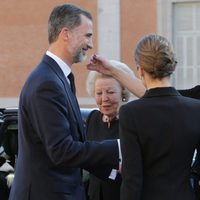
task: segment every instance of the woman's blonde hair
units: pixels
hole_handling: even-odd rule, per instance
[[[172,46],[168,40],[164,37],[156,34],[151,34],[144,36],[137,44],[135,51],[135,58],[136,64],[143,68],[144,70],[152,76],[152,78],[158,78],[160,79],[164,77],[169,76],[172,74],[175,69],[177,63],[174,52]]]
[[[86,88],[87,92],[90,96],[94,97],[95,91],[95,83],[98,78],[113,78],[112,76],[106,75],[105,74],[94,71],[90,71],[87,78],[86,83]],[[133,75],[134,77],[133,71],[125,64],[116,60],[110,60],[109,62],[116,67],[125,72]],[[122,86],[122,84],[118,81],[121,86],[122,90],[122,95],[123,101],[128,101],[130,97],[130,93],[131,94],[126,88]]]

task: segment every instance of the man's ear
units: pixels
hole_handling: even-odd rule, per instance
[[[60,33],[61,37],[65,40],[68,40],[71,36],[71,32],[68,28],[64,27],[64,29],[63,27]]]

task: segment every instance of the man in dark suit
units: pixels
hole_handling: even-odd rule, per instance
[[[55,8],[50,15],[48,26],[48,37],[50,45],[40,64],[36,67],[27,80],[23,88],[20,96],[19,111],[19,150],[15,176],[9,199],[14,200],[85,200],[83,185],[81,179],[81,168],[85,168],[97,175],[105,176],[109,177],[112,168],[118,170],[119,158],[118,144],[117,140],[104,141],[100,143],[96,142],[84,142],[85,137],[78,103],[74,93],[73,76],[71,73],[71,64],[81,62],[85,57],[87,50],[92,48],[92,16],[86,11],[73,5],[67,4]]]

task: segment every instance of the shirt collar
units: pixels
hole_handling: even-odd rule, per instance
[[[59,66],[63,72],[66,78],[68,77],[68,76],[71,72],[71,70],[69,66],[61,59],[57,56],[51,52],[50,51],[46,51],[46,55],[47,55],[53,59]]]

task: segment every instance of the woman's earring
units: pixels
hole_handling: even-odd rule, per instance
[[[124,97],[122,97],[122,102],[126,102],[126,98]]]

